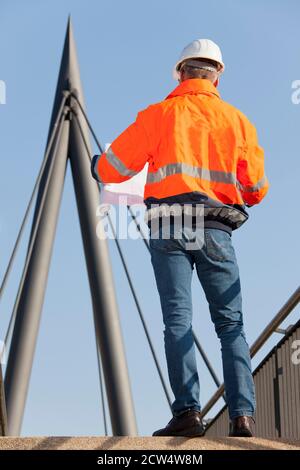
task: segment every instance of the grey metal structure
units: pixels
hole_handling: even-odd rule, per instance
[[[5,390],[7,409],[9,435],[19,435],[25,404],[47,280],[57,220],[63,188],[67,161],[70,157],[73,178],[92,299],[97,343],[101,356],[113,435],[137,435],[137,428],[124,347],[106,238],[96,236],[96,222],[100,231],[101,227],[96,219],[96,209],[99,203],[98,184],[91,178],[89,161],[86,148],[72,118],[72,99],[68,94],[75,89],[81,103],[84,103],[75,44],[70,20],[69,19],[49,132],[48,143],[57,127],[53,146],[47,145],[46,153],[49,159],[40,182],[26,262],[16,303],[15,320],[5,377]],[[89,143],[89,132],[85,121],[78,115],[84,133],[85,141]],[[62,102],[64,106],[61,120],[56,122]]]
[[[47,280],[49,267],[57,220],[63,187],[67,160],[66,156],[68,145],[69,123],[66,121],[61,124],[53,149],[50,154],[50,163],[52,163],[52,173],[48,179],[49,166],[46,166],[45,178],[41,181],[33,222],[28,252],[17,301],[15,321],[6,370],[5,381],[5,388],[8,422],[8,431],[10,435],[19,435],[29,382],[37,336]]]
[[[295,307],[299,304],[300,300],[300,285],[282,307],[279,311],[265,328],[250,348],[250,352],[251,358],[255,355],[268,339],[288,316]],[[203,408],[202,411],[202,416],[204,417],[216,403],[221,396],[223,395],[224,391],[224,384],[222,384]]]
[[[1,362],[0,365],[0,436],[5,436],[7,433],[7,420],[6,409],[5,396],[3,379]]]
[[[296,325],[286,333],[282,339],[270,352],[257,367],[253,373],[256,390],[257,409],[256,416],[255,434],[257,437],[274,438],[299,439],[300,435],[300,361],[300,354],[296,353],[293,361],[291,356],[299,349],[300,341],[300,320]],[[228,436],[228,425],[229,421],[227,407],[225,406],[211,422],[206,432],[206,437]]]

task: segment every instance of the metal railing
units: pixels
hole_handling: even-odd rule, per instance
[[[288,329],[285,335],[281,340],[268,354],[257,367],[253,374],[256,392],[255,436],[272,439],[276,438],[299,439],[300,435],[300,365],[299,360],[300,328],[300,319],[293,327]],[[225,405],[216,416],[209,424],[206,431],[206,436],[211,437],[219,437],[228,435],[229,427],[229,422],[228,409]]]
[[[300,285],[271,321],[262,332],[250,348],[250,352],[251,358],[257,353],[273,333],[279,326],[287,317],[297,305],[300,301]],[[224,391],[224,384],[222,384],[203,408],[202,411],[202,418],[211,410],[211,408],[215,405],[219,398],[223,395]]]

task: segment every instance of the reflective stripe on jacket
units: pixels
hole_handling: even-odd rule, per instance
[[[269,184],[264,172],[264,153],[257,140],[256,130],[244,114],[231,105],[221,99],[216,87],[207,79],[188,79],[178,85],[164,101],[150,106],[138,114],[135,122],[113,141],[109,149],[97,159],[94,171],[102,183],[123,182],[138,173],[149,162],[148,173],[144,196],[144,203],[166,201],[190,194],[204,196],[218,206],[235,206],[243,208],[244,204],[251,205],[259,203],[267,193]]]

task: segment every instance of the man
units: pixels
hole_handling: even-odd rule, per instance
[[[150,230],[151,259],[159,292],[165,328],[164,341],[170,384],[175,397],[172,407],[172,418],[165,427],[152,434],[156,436],[199,436],[205,433],[200,414],[199,391],[199,380],[196,363],[192,324],[191,278],[194,267],[206,296],[212,320],[221,343],[223,370],[226,396],[231,424],[230,436],[252,436],[252,426],[255,409],[255,394],[251,368],[249,349],[243,327],[241,291],[238,266],[231,238],[232,231],[241,226],[249,218],[245,208],[259,203],[268,191],[268,181],[264,173],[264,153],[258,142],[255,128],[241,112],[221,99],[217,88],[224,65],[219,47],[212,40],[200,39],[194,41],[184,49],[174,69],[174,75],[180,83],[165,100],[138,113],[136,120],[113,142],[107,152],[100,156],[95,156],[92,163],[92,174],[102,183],[122,182],[136,174],[149,162],[144,198],[147,209],[146,215]],[[164,212],[160,210],[163,205],[169,207],[175,204],[181,208],[181,217],[189,209],[193,211],[192,225],[181,229],[175,228],[175,216],[170,218],[170,239],[165,239],[163,231]],[[203,208],[204,228],[197,224],[197,207]],[[189,243],[202,237],[202,244],[193,249],[189,249]],[[154,231],[153,224],[158,222]]]

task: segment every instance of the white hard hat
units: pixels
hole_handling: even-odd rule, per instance
[[[178,70],[180,65],[184,60],[192,58],[207,59],[213,60],[219,64],[220,68],[219,73],[223,73],[225,66],[222,60],[222,54],[220,49],[218,45],[209,39],[196,39],[185,47],[182,52],[179,59],[175,65],[173,71],[173,76],[175,80],[179,80],[179,74]]]

